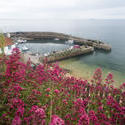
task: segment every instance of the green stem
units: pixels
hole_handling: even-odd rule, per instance
[[[51,94],[50,101],[50,122],[51,122],[52,110],[53,106],[52,108],[52,96]]]

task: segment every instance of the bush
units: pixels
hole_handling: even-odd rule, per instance
[[[1,65],[5,62],[6,68],[6,72],[1,72],[0,77],[0,95],[1,93],[0,101],[1,105],[0,106],[0,125],[10,124],[15,125],[75,125],[124,125],[125,121],[125,82],[119,88],[115,88],[112,84],[113,84],[113,78],[112,73],[108,75],[104,83],[102,83],[102,72],[100,68],[96,70],[93,76],[92,82],[90,83],[86,80],[77,79],[73,77],[66,77],[66,73],[56,64],[46,64],[38,65],[34,70],[31,66],[31,62],[29,60],[26,65],[20,61],[20,53],[18,49],[14,49],[12,56],[2,58],[0,59]]]

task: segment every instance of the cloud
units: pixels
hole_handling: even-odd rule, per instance
[[[3,19],[5,18],[10,19],[73,19],[96,18],[125,18],[125,1],[121,0],[2,0],[0,2],[0,18]]]

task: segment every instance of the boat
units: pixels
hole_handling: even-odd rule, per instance
[[[28,48],[27,48],[24,44],[21,48],[21,51],[28,51],[30,49]]]
[[[56,41],[60,39],[58,38],[53,39],[56,40]]]
[[[45,55],[43,56],[49,56],[51,54],[48,52],[43,54]]]
[[[17,43],[26,43],[28,41],[26,40],[19,39],[18,38]]]
[[[64,42],[67,44],[73,44],[74,42],[75,41],[70,39]]]
[[[72,46],[68,49],[71,50],[75,47]]]
[[[17,49],[18,47],[20,51],[28,51],[30,49],[28,48],[23,44],[21,44],[17,43],[16,45]]]
[[[44,56],[47,57],[49,55],[46,53],[44,53]]]

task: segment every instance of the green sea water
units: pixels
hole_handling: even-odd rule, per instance
[[[96,68],[100,67],[96,65],[89,65],[83,62],[81,63],[75,58],[71,58],[73,59],[69,59],[61,61],[59,63],[62,68],[69,69],[71,71],[71,75],[75,76],[75,77],[90,81],[91,81],[92,78],[95,70],[96,70]],[[124,81],[125,83],[125,77],[124,77],[125,75],[122,73],[118,71],[113,70],[106,68],[102,68],[101,66],[102,70],[103,76],[102,74],[103,79],[103,81],[106,77],[108,73],[112,73],[113,75],[114,82],[113,84],[117,87],[123,83]]]

